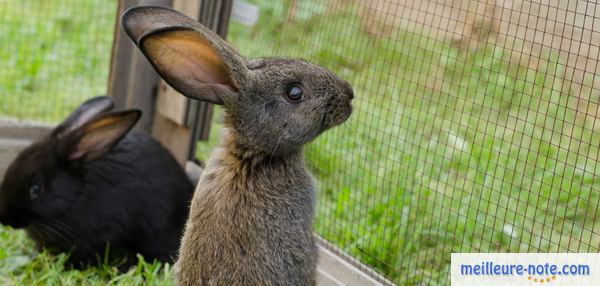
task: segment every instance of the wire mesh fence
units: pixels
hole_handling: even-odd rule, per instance
[[[316,232],[400,285],[449,285],[450,252],[598,252],[600,247],[600,169],[599,165],[600,125],[598,121],[600,90],[600,8],[597,2],[578,0],[523,1],[393,0],[348,1],[309,0],[248,1],[259,9],[258,21],[254,23],[246,17],[230,26],[229,40],[247,56],[297,56],[325,65],[353,84],[355,90],[354,113],[349,122],[324,134],[306,148],[307,161],[320,183]],[[252,13],[247,7],[241,14]]]
[[[380,0],[358,1],[324,0],[251,1],[249,7],[238,0],[228,38],[245,56],[297,56],[324,65],[352,83],[355,90],[354,113],[348,123],[327,132],[306,148],[307,160],[320,185],[315,229],[318,234],[400,285],[449,285],[450,252],[598,252],[600,247],[600,157],[600,65],[600,4],[581,0],[472,0]],[[85,98],[105,93],[117,1],[0,0],[0,115],[57,122]],[[197,156],[205,158],[216,141],[219,119],[215,121],[210,143],[200,145]]]
[[[116,15],[116,1],[36,0],[6,0],[0,2],[0,116],[6,116],[54,122],[60,120],[87,98],[106,93],[111,51]]]

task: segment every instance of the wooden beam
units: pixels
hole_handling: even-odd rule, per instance
[[[154,122],[152,132],[152,136],[171,152],[183,167],[188,159],[188,150],[190,149],[191,139],[190,141],[191,129],[180,125],[157,113],[154,118]]]
[[[197,141],[209,139],[211,125],[214,105],[210,103],[191,100],[188,104],[186,116],[186,124],[192,128],[192,139],[194,143],[190,147],[190,160],[194,155]],[[203,0],[198,20],[203,24],[225,39],[228,31],[229,21],[233,5],[233,0]]]
[[[180,164],[184,165],[187,160],[194,155],[190,150],[194,150],[193,130],[190,126],[186,124],[186,116],[189,100],[169,86],[165,82],[161,80],[157,91],[156,112],[154,116],[154,126],[152,130],[152,135],[172,153]],[[198,19],[201,0],[174,0],[172,4],[174,9],[179,11],[194,19]]]
[[[190,137],[191,143],[187,145],[189,149],[185,150],[171,150],[177,153],[183,153],[187,152],[189,160],[195,156],[195,148],[198,140],[207,140],[209,137],[213,111],[213,105],[209,103],[192,100],[187,99],[162,82],[159,89],[156,108],[158,114],[178,124],[177,128],[181,129],[185,128],[190,129]],[[214,0],[194,1],[174,0],[173,7],[190,17],[199,21],[224,38],[226,36],[229,19],[232,7],[232,0]],[[165,136],[157,134],[161,130],[156,130],[154,134],[161,138]],[[181,148],[184,144],[180,144],[177,148]],[[178,158],[183,156],[180,154],[176,154]]]
[[[183,125],[185,117],[186,106],[184,97],[175,92],[163,82],[145,57],[128,37],[121,27],[120,17],[128,8],[144,5],[152,5],[178,8],[189,15],[192,10],[198,11],[199,0],[189,1],[173,0],[120,0],[118,7],[109,81],[108,94],[114,98],[117,109],[130,108],[140,108],[144,114],[135,128],[151,134],[176,157],[179,162],[183,165],[187,159],[191,140],[191,130]]]
[[[55,126],[49,124],[23,120],[18,120],[11,118],[6,118],[0,117],[0,183],[8,167],[20,152],[29,146],[34,142],[39,140],[48,135]]]
[[[316,235],[317,249],[318,247],[319,258],[317,270],[317,285],[331,285],[340,286],[344,285],[353,286],[391,286],[396,285],[371,269],[337,248],[320,237]]]
[[[163,81],[161,81],[158,91],[156,108],[158,113],[164,117],[178,124],[179,125],[188,127],[192,126],[186,122],[186,117],[189,101],[188,99],[177,92]],[[183,0],[174,0],[172,4],[174,9],[179,11],[191,18],[198,20],[200,8],[200,1],[198,0],[189,1]]]
[[[194,155],[196,142],[200,139],[208,140],[212,114],[212,104],[188,100],[163,82],[140,51],[135,46],[121,28],[120,15],[130,7],[142,5],[155,5],[172,7],[190,17],[201,21],[224,37],[227,31],[228,22],[233,0],[135,0],[127,1],[121,0],[118,7],[118,18],[115,28],[115,34],[110,73],[108,92],[115,100],[116,108],[140,108],[145,114],[135,128],[150,133],[162,143],[182,164],[186,161],[182,158],[191,159]]]
[[[150,132],[152,128],[152,122],[154,110],[155,96],[159,81],[159,77],[146,59],[125,33],[121,27],[120,16],[128,9],[135,6],[146,5],[171,6],[172,0],[121,0],[118,5],[117,16],[115,23],[115,30],[113,48],[111,58],[111,66],[109,76],[109,81],[107,94],[113,97],[115,101],[115,107],[119,109],[128,108],[138,108],[142,110],[144,114],[138,123],[135,128],[142,131]]]

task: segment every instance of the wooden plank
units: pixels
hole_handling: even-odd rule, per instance
[[[154,117],[154,122],[155,126],[152,130],[152,135],[171,152],[182,165],[193,155],[191,150],[194,150],[194,146],[192,129],[186,125],[186,116],[189,100],[171,87],[161,80],[158,88],[156,106],[157,111]],[[194,19],[198,19],[201,1],[197,0],[190,1],[188,0],[173,0],[173,8],[181,12]]]
[[[232,13],[233,5],[233,1],[231,0],[226,0],[222,2],[222,6],[223,5],[221,9],[220,20],[217,30],[217,34],[219,34],[225,40],[228,33],[228,31],[230,19]]]
[[[183,167],[188,158],[188,151],[190,148],[191,139],[189,141],[191,130],[168,119],[157,113],[154,119],[152,134],[153,137],[172,153],[179,163],[180,163]]]
[[[174,0],[173,3],[173,7],[174,9],[183,13],[189,17],[198,20],[201,3],[203,1],[195,0]]]
[[[1,181],[8,167],[19,153],[34,142],[49,134],[54,127],[53,125],[52,125],[30,121],[18,120],[10,118],[0,118],[0,181]]]
[[[54,126],[54,125],[32,121],[24,120],[20,120],[12,118],[4,117],[0,117],[0,138],[19,140],[36,140],[40,139],[50,133]]]
[[[123,92],[126,88],[130,62],[127,59],[131,58],[131,53],[134,51],[131,44],[127,43],[127,40],[124,36],[121,26],[120,15],[129,7],[138,3],[138,1],[132,1],[131,5],[126,5],[120,0],[117,7],[115,24],[113,30],[114,31],[113,38],[113,43],[111,55],[111,64],[109,72],[109,76],[107,92],[108,95],[113,97],[117,105],[124,105],[126,98],[125,92]]]
[[[161,82],[157,99],[157,113],[166,118],[180,125],[180,128],[190,128],[190,136],[193,143],[189,144],[188,157],[190,159],[194,157],[196,142],[199,140],[206,140],[209,138],[213,109],[212,104],[188,99],[182,96],[170,87]],[[174,8],[193,18],[198,20],[216,32],[227,33],[227,26],[232,4],[232,0],[220,1],[209,0],[201,1],[192,1],[176,0],[172,3]],[[226,34],[220,34],[223,38]],[[185,152],[183,149],[177,152]]]
[[[9,139],[0,137],[0,183],[7,169],[16,157],[22,150],[31,145],[33,141],[22,139]]]
[[[390,286],[395,284],[375,272],[367,266],[354,259],[320,237],[317,237],[317,243],[319,255],[318,268],[318,285],[337,285],[360,286]]]
[[[117,16],[117,20],[115,24],[115,31],[109,78],[108,90],[107,94],[111,96],[115,99],[115,106],[117,109],[130,108],[138,108],[143,110],[144,114],[138,123],[135,128],[142,131],[150,132],[152,128],[152,124],[155,102],[155,96],[159,81],[159,77],[146,59],[121,28],[120,17],[128,8],[141,5],[148,5],[171,6],[171,0],[137,0],[125,1],[119,1]]]
[[[226,34],[228,20],[233,0],[218,1],[210,0],[134,0],[119,2],[118,12],[119,18],[115,27],[115,42],[111,62],[111,69],[109,81],[108,94],[114,97],[117,108],[140,108],[145,114],[135,128],[149,132],[156,138],[179,159],[184,157],[193,158],[196,141],[200,139],[208,139],[212,114],[212,105],[190,100],[182,96],[162,81],[146,59],[130,40],[121,28],[120,17],[124,11],[131,7],[141,5],[153,5],[170,6],[195,19],[199,19],[201,9],[205,14],[205,21],[213,24],[211,28]],[[152,126],[159,121],[161,122],[159,127]],[[164,120],[170,120],[172,124],[167,124]],[[222,16],[225,21],[218,21]],[[188,141],[191,143],[181,144]]]
[[[233,0],[203,0],[199,17],[199,21],[215,32],[224,39],[226,38],[231,12],[233,5]],[[200,140],[209,140],[214,105],[206,102],[194,101],[193,100],[188,103],[188,107],[186,121],[188,126],[192,127],[192,139],[195,143]],[[196,143],[190,146],[191,158],[195,152]]]
[[[157,101],[156,108],[158,113],[165,117],[182,126],[186,125],[191,126],[191,125],[186,124],[186,117],[189,101],[188,99],[180,94],[161,80],[157,97]],[[183,13],[189,17],[198,20],[200,8],[200,1],[198,0],[191,1],[181,0],[173,0],[173,8]]]
[[[157,95],[156,106],[157,113],[166,118],[181,126],[185,126],[186,124],[185,120],[188,102],[188,99],[176,91],[170,86],[163,81],[161,81],[159,85],[159,90]]]
[[[161,81],[153,68],[145,57],[133,43],[121,28],[120,17],[124,12],[131,7],[143,5],[152,5],[174,7],[189,15],[193,15],[193,10],[198,11],[199,0],[191,1],[175,0],[134,0],[130,1],[119,1],[118,18],[115,28],[115,34],[109,81],[108,94],[114,97],[116,109],[131,108],[139,108],[145,113],[135,128],[150,133],[177,158],[183,166],[189,154],[191,138],[191,132],[189,128],[180,125],[185,120],[186,99],[177,93]]]
[[[196,121],[194,128],[194,141],[203,140],[209,140],[214,105],[206,102],[200,102],[196,105],[196,109],[194,117]],[[225,40],[228,32],[229,22],[231,15],[233,4],[233,0],[225,0],[223,1],[219,1],[214,5],[218,4],[216,8],[213,6],[212,12],[219,17],[212,16],[211,28],[220,36]],[[207,21],[211,19],[207,19]]]
[[[340,281],[324,270],[318,266],[317,271],[317,281],[316,285],[321,286],[341,286],[345,285]]]

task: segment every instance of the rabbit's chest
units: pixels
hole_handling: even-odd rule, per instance
[[[312,188],[308,188],[301,190],[294,190],[295,194],[283,195],[276,195],[265,192],[258,193],[232,188],[226,191],[227,195],[220,194],[216,191],[207,190],[205,194],[199,193],[199,198],[195,198],[191,211],[190,223],[195,222],[204,228],[212,229],[214,233],[227,234],[233,238],[237,238],[249,244],[256,242],[256,246],[267,245],[268,252],[273,252],[272,246],[280,246],[286,249],[290,249],[301,246],[306,241],[312,244],[312,220],[314,204],[314,192]]]
[[[286,285],[309,285],[314,276],[316,261],[316,251],[311,228],[314,192],[311,184],[302,190],[293,190],[295,195],[279,196],[265,191],[259,194],[237,189],[233,185],[225,190],[212,190],[199,188],[192,207],[188,228],[181,252],[183,254],[195,253],[194,257],[203,257],[202,261],[195,263],[199,268],[198,274],[211,281],[221,281],[223,285],[234,285],[233,281],[261,281],[260,285],[269,285],[265,279],[271,281],[275,284],[287,281]],[[180,263],[185,263],[183,256]]]
[[[245,165],[218,152],[208,163],[195,192],[177,266],[178,270],[177,278],[180,284],[200,285],[313,285],[316,266],[316,251],[312,230],[312,221],[315,197],[312,176],[305,170],[302,160],[273,162],[268,161],[264,164]]]

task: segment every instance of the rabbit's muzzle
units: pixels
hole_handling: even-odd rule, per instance
[[[341,90],[342,88],[342,93],[346,95],[350,100],[354,99],[354,92],[352,86],[347,82],[343,80],[342,79]]]
[[[342,91],[334,96],[332,96],[326,105],[326,112],[323,119],[323,129],[331,128],[341,124],[347,120],[350,116],[352,112],[352,108],[351,101],[354,97],[354,93],[352,89],[348,83],[347,86],[342,84]]]
[[[0,224],[6,225],[16,229],[19,229],[24,227],[27,226],[27,221],[24,214],[19,214],[17,215],[4,213],[4,210],[3,212],[0,216]]]

